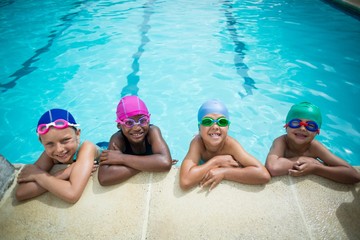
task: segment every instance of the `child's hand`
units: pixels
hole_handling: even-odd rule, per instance
[[[121,158],[122,153],[120,151],[116,150],[103,150],[100,157],[100,165],[107,164],[105,165],[122,164],[119,161]]]
[[[217,162],[219,167],[225,167],[223,168],[230,167],[239,167],[240,165],[240,163],[234,159],[231,155],[219,155],[221,156],[217,156]]]
[[[98,170],[99,164],[95,162],[94,163],[91,174],[92,176],[95,171],[96,173],[97,168]]]
[[[200,187],[205,187],[210,186],[209,191],[210,191],[218,185],[224,178],[224,169],[218,168],[214,168],[207,172],[207,173],[201,181],[200,183]]]
[[[40,168],[35,165],[32,164],[30,165],[25,166],[22,170],[18,175],[17,182],[20,183],[30,182],[35,181],[35,176],[38,174],[44,173],[44,171],[40,169]]]
[[[310,157],[302,157],[293,165],[293,169],[289,169],[289,175],[294,176],[304,176],[312,173],[314,170],[317,164],[322,164],[315,159]]]

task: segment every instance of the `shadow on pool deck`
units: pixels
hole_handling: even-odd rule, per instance
[[[178,168],[173,167],[169,173],[140,173],[123,184],[107,187],[103,187],[98,184],[96,173],[90,180],[80,200],[75,204],[69,204],[48,193],[31,200],[19,204],[14,198],[15,180],[0,203],[0,239],[163,239],[360,239],[360,184],[354,185],[339,184],[316,176],[294,178],[287,176],[273,178],[267,185],[254,186],[224,181],[210,193],[197,188],[185,192],[180,189],[178,183]]]

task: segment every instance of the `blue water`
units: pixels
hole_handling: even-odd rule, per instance
[[[323,110],[323,125],[318,140],[322,142],[334,153],[354,165],[360,165],[359,141],[360,131],[359,82],[360,60],[360,21],[319,0],[289,1],[273,0],[223,1],[219,0],[197,1],[184,0],[112,1],[72,1],[68,0],[22,1],[9,1],[0,2],[0,115],[0,153],[13,163],[33,163],[41,153],[42,147],[35,133],[36,124],[42,113],[51,108],[65,108],[72,112],[82,129],[81,138],[97,142],[108,141],[110,136],[116,131],[115,114],[116,105],[121,97],[128,94],[138,95],[146,102],[152,115],[152,122],[160,127],[174,159],[182,160],[187,152],[189,142],[197,131],[197,111],[202,102],[210,98],[220,98],[229,107],[232,123],[229,134],[238,139],[244,148],[263,163],[274,138],[284,133],[283,125],[286,114],[291,105],[304,100],[313,102]]]

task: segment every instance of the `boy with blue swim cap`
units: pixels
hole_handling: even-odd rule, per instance
[[[228,135],[228,129],[230,124],[228,108],[219,100],[212,99],[207,101],[202,104],[198,111],[198,118],[199,134],[194,137],[190,144],[189,150],[182,163],[180,169],[180,186],[184,191],[198,185],[202,187],[207,187],[211,190],[219,184],[222,180],[227,180],[250,184],[262,184],[267,183],[270,179],[270,175],[264,166],[255,158],[244,150],[238,141]],[[200,164],[203,160],[204,164]]]
[[[322,124],[322,116],[319,107],[309,102],[302,102],[292,106],[287,115],[285,124],[286,134],[275,139],[269,152],[266,161],[266,166],[272,176],[288,175],[296,177],[311,174],[319,175],[337,182],[351,184],[360,182],[360,173],[344,160],[334,155],[321,143],[314,139],[316,135],[320,133],[320,129]]]
[[[201,106],[198,111],[198,122],[200,123],[203,117],[207,115],[208,114],[214,113],[223,115],[226,119],[230,120],[229,115],[228,109],[226,107],[223,103],[217,100],[209,100],[204,103]]]
[[[39,120],[36,129],[39,139],[45,150],[34,164],[26,165],[18,175],[18,186],[16,192],[16,197],[18,201],[29,199],[40,195],[48,191],[67,202],[74,203],[79,200],[84,190],[91,175],[97,168],[94,164],[94,160],[100,156],[100,152],[94,143],[87,141],[80,143],[80,131],[79,126],[70,112],[63,109],[52,109],[45,112]],[[54,173],[50,173],[55,164],[66,164],[67,168],[63,169]]]

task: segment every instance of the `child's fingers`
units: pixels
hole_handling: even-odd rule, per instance
[[[296,163],[293,167],[295,168],[293,169],[300,170],[302,165],[303,164],[300,164]]]
[[[210,179],[204,178],[200,184],[201,187],[207,187],[212,185],[215,181],[215,179],[211,178]]]
[[[30,181],[25,178],[20,177],[20,178],[17,179],[17,182],[20,183],[25,183]]]
[[[307,174],[302,170],[300,170],[290,169],[289,171],[289,175],[292,176],[296,177],[299,176],[303,176]]]
[[[234,161],[237,163],[232,166],[236,167],[242,167],[241,163],[237,160]]]
[[[105,150],[101,153],[100,158],[100,162],[107,160],[108,150]]]
[[[200,185],[202,188],[205,187],[209,186],[211,183],[208,179],[207,181],[202,181],[200,184]]]
[[[209,191],[210,191],[214,188],[220,183],[215,180],[211,183],[210,189],[209,187]]]
[[[205,175],[200,182],[200,186],[204,186],[206,182],[207,182],[209,177],[209,173],[206,173]]]
[[[94,171],[95,173],[98,168],[100,166],[98,164],[95,164],[93,165],[92,174]]]

